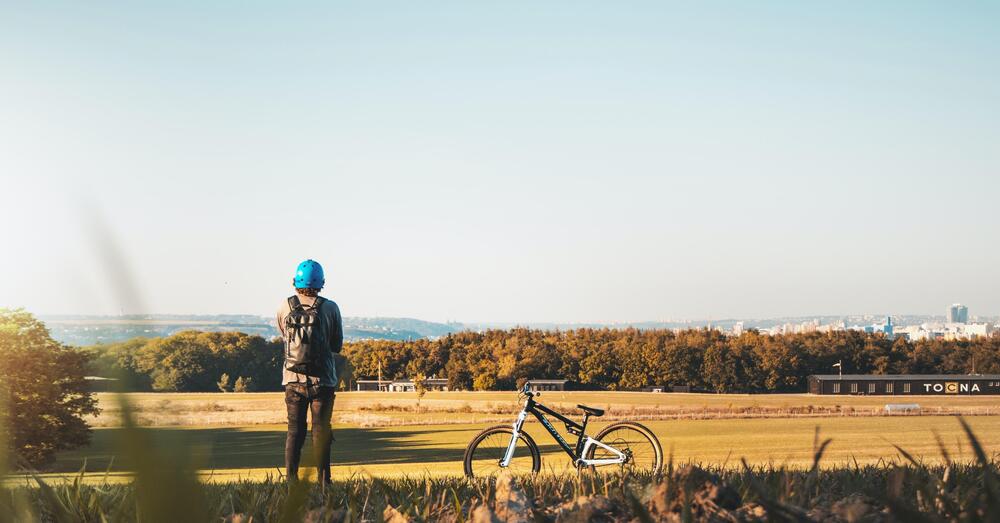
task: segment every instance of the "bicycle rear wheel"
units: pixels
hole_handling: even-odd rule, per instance
[[[663,462],[663,451],[657,438],[649,429],[639,423],[631,422],[618,422],[605,427],[594,439],[619,451],[626,455],[626,463],[593,467],[593,470],[607,471],[618,470],[635,473],[652,474],[658,474],[662,470]],[[588,452],[587,459],[613,459],[618,457],[611,452],[595,445]]]
[[[514,474],[535,474],[540,470],[541,462],[540,454],[536,444],[527,434],[521,431],[515,445],[513,457],[507,467],[501,467],[501,462],[504,457],[514,431],[510,426],[500,425],[485,429],[473,438],[466,450],[464,458],[464,470],[467,477],[487,477],[503,470],[507,470]]]

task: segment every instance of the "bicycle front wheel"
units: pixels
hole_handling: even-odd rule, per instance
[[[639,423],[631,422],[618,422],[605,427],[594,439],[624,454],[626,458],[625,463],[595,467],[601,471],[620,470],[628,472],[648,474],[658,474],[662,470],[663,462],[663,453],[659,442],[655,435],[647,428]],[[595,445],[588,451],[587,459],[615,459],[617,455],[606,449]]]
[[[534,441],[524,432],[520,433],[515,443],[513,458],[506,467],[502,466],[502,462],[513,435],[513,429],[509,426],[500,425],[485,429],[475,437],[466,449],[464,460],[464,470],[467,477],[487,477],[501,471],[506,470],[514,474],[535,474],[540,470],[541,464],[540,453]]]

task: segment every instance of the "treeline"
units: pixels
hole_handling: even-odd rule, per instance
[[[431,341],[421,340],[410,342],[368,341],[354,343],[345,348],[359,376],[376,376],[381,361],[384,377],[407,377],[419,374],[447,377],[451,388],[470,390],[511,390],[519,381],[530,378],[564,378],[591,389],[633,390],[652,385],[689,385],[696,389],[720,392],[774,392],[805,391],[807,375],[834,373],[833,365],[842,360],[845,373],[899,374],[904,373],[969,373],[974,368],[981,373],[1000,373],[1000,336],[967,341],[921,341],[913,343],[901,338],[893,340],[882,335],[857,332],[813,333],[771,336],[751,331],[735,337],[706,329],[685,331],[588,329],[557,331],[515,329],[506,331],[462,332]]]
[[[910,341],[854,331],[770,336],[751,331],[736,337],[705,329],[680,331],[623,329],[581,329],[566,331],[516,329],[456,333],[433,340],[400,341],[376,340],[345,343],[344,352],[354,366],[354,377],[382,377],[387,379],[410,378],[416,375],[446,377],[452,390],[510,390],[527,378],[569,379],[588,389],[633,390],[652,385],[689,385],[696,389],[720,392],[804,392],[808,374],[836,373],[833,365],[842,360],[845,373],[877,374],[1000,373],[1000,336],[956,341]],[[281,342],[239,333],[207,333],[187,331],[162,339],[141,339],[95,348],[95,371],[103,375],[125,375],[134,390],[181,391],[220,391],[220,377],[243,378],[242,391],[280,390]]]
[[[184,331],[164,338],[138,338],[115,344],[90,346],[85,348],[92,356],[91,365],[93,373],[99,376],[123,379],[125,390],[138,391],[207,392],[226,390],[255,391],[279,390],[281,386],[282,343],[278,340],[266,340],[259,336],[236,332],[214,332]]]

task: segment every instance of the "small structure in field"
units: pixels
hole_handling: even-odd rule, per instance
[[[888,413],[910,413],[919,412],[921,408],[919,404],[913,403],[900,403],[896,404],[885,404],[885,411]]]
[[[85,376],[84,379],[89,390],[93,392],[106,392],[114,390],[119,379],[94,376]]]
[[[1000,395],[1000,374],[942,375],[872,375],[835,374],[831,375],[812,375],[808,377],[809,392],[813,394],[834,395]]]
[[[355,381],[357,391],[388,391],[391,384],[393,383],[392,380],[364,379],[359,379]]]
[[[388,386],[388,391],[395,392],[412,392],[416,391],[416,385],[413,379],[407,380],[393,380]],[[426,391],[448,391],[448,380],[445,378],[428,378],[423,380],[423,385]]]
[[[547,391],[564,391],[570,389],[570,381],[563,379],[531,379],[526,382],[529,390],[534,392]]]

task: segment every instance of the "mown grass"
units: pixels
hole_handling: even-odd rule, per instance
[[[954,416],[907,417],[865,418],[844,417],[809,419],[799,418],[653,421],[643,422],[656,433],[666,451],[671,452],[677,462],[713,466],[739,467],[739,457],[755,465],[785,466],[790,469],[802,469],[811,465],[814,433],[817,427],[834,441],[827,447],[824,468],[900,460],[895,444],[930,463],[941,460],[937,435],[950,455],[960,459],[970,458],[973,452]],[[461,460],[466,445],[484,425],[421,425],[369,428],[339,425],[334,426],[333,460],[335,477],[344,478],[360,472],[381,476],[442,476],[462,474]],[[245,426],[164,427],[145,429],[156,447],[182,447],[204,480],[215,482],[263,478],[282,467],[285,425],[253,425]],[[109,469],[113,480],[123,480],[132,466],[119,447],[124,428],[96,429],[91,446],[60,454],[55,467],[44,478],[70,477],[86,465],[88,481],[100,481]],[[562,473],[568,465],[568,458],[560,452],[538,423],[528,423],[527,430],[542,447],[544,468]],[[967,419],[987,449],[1000,448],[1000,416],[981,416]],[[588,432],[595,433],[604,423],[595,423]],[[310,455],[308,438],[304,455]]]
[[[399,516],[395,521],[469,521],[478,506],[490,507],[493,513],[501,511],[504,504],[491,480],[468,480],[459,476],[437,477],[381,478],[358,474],[338,480],[324,491],[317,486],[305,483],[291,490],[277,478],[202,485],[192,492],[183,476],[171,473],[157,478],[157,490],[144,489],[141,484],[89,484],[81,480],[53,487],[39,480],[40,488],[16,488],[3,493],[0,506],[6,503],[20,521],[314,521],[384,521]],[[758,511],[728,512],[747,519],[713,519],[717,521],[753,521],[753,514],[766,521],[844,521],[860,504],[867,515],[892,514],[899,521],[989,521],[1000,515],[1000,507],[990,497],[995,490],[995,463],[980,458],[970,461],[927,465],[916,460],[902,464],[882,464],[819,469],[793,470],[774,465],[742,466],[738,468],[705,467],[711,482],[737,492],[741,510],[750,507]],[[674,504],[680,507],[679,520],[695,521],[710,520],[697,504],[698,475],[671,467],[663,477],[586,474],[546,475],[516,478],[515,486],[530,502],[522,517],[551,522],[591,498],[608,498],[611,507],[605,517],[591,517],[578,521],[655,520],[657,506]]]
[[[797,394],[666,394],[631,392],[545,392],[540,400],[548,406],[573,413],[577,404],[586,404],[606,409],[608,418],[636,420],[856,416],[882,416],[886,402],[919,402],[923,414],[1000,415],[1000,405],[995,398],[979,396],[860,396],[840,397]],[[335,421],[366,426],[460,423],[487,423],[509,418],[519,407],[516,394],[511,392],[430,392],[418,401],[415,393],[359,392],[342,392],[336,396]],[[282,393],[130,393],[129,397],[139,422],[144,425],[161,426],[271,424],[284,422],[285,416]],[[100,393],[97,398],[103,413],[89,421],[94,426],[119,426],[121,418],[112,393]]]
[[[132,483],[88,482],[82,473],[66,484],[53,484],[31,471],[31,486],[0,487],[0,521],[250,521],[428,521],[509,520],[567,520],[568,515],[597,521],[662,520],[772,521],[849,520],[852,513],[890,515],[900,521],[994,521],[1000,518],[1000,498],[995,458],[973,430],[993,430],[992,424],[976,427],[959,418],[884,418],[903,422],[921,419],[948,421],[963,439],[964,455],[955,455],[946,441],[952,434],[931,434],[937,448],[933,464],[896,442],[895,458],[871,464],[844,463],[824,469],[821,464],[836,447],[836,434],[812,430],[809,439],[809,464],[798,469],[779,462],[755,464],[741,458],[738,450],[723,463],[675,472],[676,454],[662,477],[590,474],[552,474],[515,478],[502,485],[489,479],[469,480],[453,474],[440,477],[421,475],[405,460],[395,466],[414,473],[403,477],[377,477],[357,472],[323,489],[306,481],[288,487],[276,474],[264,479],[207,484],[198,480],[199,455],[187,441],[158,439],[157,432],[136,426],[125,396],[120,398],[125,422],[113,449],[134,475]],[[877,427],[861,432],[870,444],[874,433],[893,434]],[[378,459],[380,452],[374,449],[355,459]],[[743,422],[776,421],[810,422],[809,420],[734,420]],[[751,427],[743,427],[742,435],[755,435]],[[403,457],[409,451],[404,444],[397,455]],[[255,454],[247,448],[243,460]],[[762,437],[777,437],[773,430]],[[994,421],[992,417],[972,421]]]

